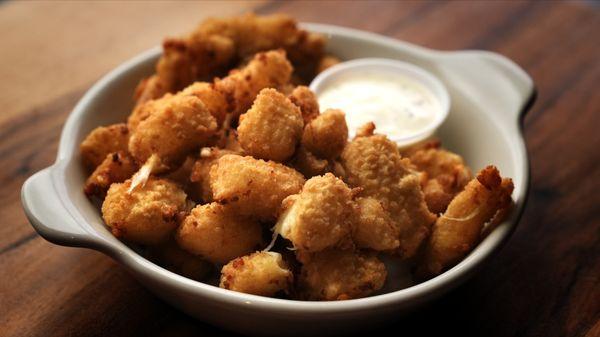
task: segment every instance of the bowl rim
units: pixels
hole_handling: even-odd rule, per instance
[[[401,302],[407,305],[417,302],[423,302],[453,288],[478,269],[490,257],[504,245],[516,227],[523,212],[528,193],[530,182],[529,160],[522,131],[523,116],[531,108],[536,97],[536,90],[530,77],[512,61],[498,54],[484,51],[465,51],[449,52],[433,50],[377,34],[350,28],[321,24],[305,23],[300,25],[309,30],[332,35],[337,35],[354,39],[367,40],[404,50],[408,50],[425,58],[430,58],[442,55],[465,53],[476,53],[493,57],[530,83],[530,91],[515,119],[517,141],[522,162],[523,180],[518,199],[509,219],[503,221],[507,226],[495,229],[503,231],[493,238],[486,238],[474,249],[481,250],[478,254],[470,254],[457,265],[434,278],[407,288],[388,293],[362,298],[343,301],[327,301],[315,302],[272,298],[235,292],[192,280],[167,270],[136,253],[120,241],[116,244],[103,238],[99,235],[76,236],[65,238],[65,233],[57,231],[45,226],[39,226],[40,221],[31,215],[25,195],[26,188],[29,180],[23,186],[22,199],[27,215],[37,231],[43,236],[51,241],[66,245],[87,247],[101,251],[119,261],[128,268],[155,282],[188,291],[198,297],[217,301],[224,304],[246,306],[259,311],[277,311],[284,314],[305,312],[316,313],[344,313],[384,307],[398,306]],[[64,169],[64,163],[73,155],[72,150],[76,130],[90,101],[114,81],[126,75],[129,70],[158,56],[161,52],[161,47],[155,47],[138,55],[118,66],[103,77],[86,92],[69,115],[62,131],[56,162],[50,169],[53,177],[57,177],[60,170]],[[78,224],[95,232],[90,224]],[[58,193],[59,198],[67,197]]]

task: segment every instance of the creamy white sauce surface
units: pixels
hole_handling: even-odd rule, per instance
[[[330,108],[340,109],[345,112],[351,138],[359,127],[368,122],[375,122],[377,133],[385,134],[392,139],[408,138],[420,133],[436,122],[442,113],[440,103],[431,91],[416,80],[404,75],[366,71],[341,76],[322,90],[318,97],[321,111]]]

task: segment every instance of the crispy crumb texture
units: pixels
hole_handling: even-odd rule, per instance
[[[289,293],[293,284],[293,274],[288,267],[281,254],[274,252],[257,252],[249,255],[234,259],[222,268],[219,287],[231,290],[252,294],[266,296],[275,296],[280,293]]]
[[[277,218],[283,199],[300,191],[305,181],[304,177],[298,172],[293,169],[278,163],[253,158],[249,156],[225,155],[217,160],[210,170],[209,176],[213,199],[222,203],[230,204],[237,209],[240,214],[251,216],[264,220],[272,220]]]
[[[350,140],[344,111],[334,109],[320,110],[317,96],[306,85],[320,72],[342,61],[337,56],[325,53],[326,36],[302,30],[293,18],[280,14],[261,16],[247,14],[228,18],[208,18],[185,36],[166,38],[153,75],[139,81],[130,115],[122,123],[100,126],[90,132],[80,144],[81,163],[88,176],[82,192],[95,202],[100,200],[102,218],[112,234],[155,263],[183,276],[236,292],[287,299],[317,301],[339,301],[372,296],[395,287],[398,267],[418,281],[434,277],[458,264],[511,213],[513,182],[491,165],[478,172],[475,179],[462,156],[443,147],[441,141],[433,138],[401,149],[384,135],[377,133],[374,121],[361,126]]]

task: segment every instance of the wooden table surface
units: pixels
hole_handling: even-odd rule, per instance
[[[98,252],[52,245],[37,235],[24,217],[20,201],[20,187],[27,177],[54,162],[60,130],[71,108],[96,79],[126,59],[160,42],[164,36],[183,33],[207,16],[235,14],[251,10],[261,13],[286,12],[303,21],[320,22],[365,29],[436,49],[486,49],[501,53],[516,61],[533,77],[539,92],[538,100],[525,119],[524,129],[531,161],[532,184],[530,197],[520,225],[505,248],[481,272],[454,291],[420,311],[392,322],[391,331],[407,334],[426,333],[489,336],[600,336],[600,94],[600,13],[597,3],[589,2],[318,2],[265,2],[139,3],[76,3],[0,2],[0,29],[3,38],[0,53],[0,336],[101,335],[223,335],[227,333],[186,316],[153,296],[114,261]]]

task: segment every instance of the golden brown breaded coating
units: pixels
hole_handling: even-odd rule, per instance
[[[434,137],[430,137],[412,144],[398,147],[400,152],[403,157],[410,157],[414,154],[419,151],[431,149],[433,148],[436,149],[441,147],[441,142],[438,138]]]
[[[136,99],[139,103],[158,98],[169,92],[173,93],[198,80],[206,80],[219,75],[234,63],[260,51],[282,48],[288,52],[292,61],[306,79],[314,76],[316,65],[324,53],[325,37],[299,29],[296,21],[288,16],[280,14],[265,16],[257,16],[253,13],[229,18],[217,18],[207,19],[186,37],[166,39],[163,44],[163,54],[157,64],[157,74],[142,82],[138,87]]]
[[[216,163],[216,160],[225,155],[230,154],[236,154],[232,151],[213,147],[214,148],[205,148],[201,149],[199,158],[194,162],[189,179],[193,184],[192,189],[196,192],[193,194],[200,197],[205,202],[212,202],[212,191],[210,187],[210,182],[209,175],[211,167]]]
[[[362,125],[357,129],[356,133],[355,138],[362,137],[366,137],[374,135],[374,132],[376,127],[374,123],[373,122],[369,122]]]
[[[225,119],[229,106],[224,96],[220,91],[216,90],[214,83],[202,82],[195,82],[175,95],[168,93],[159,99],[150,100],[136,106],[128,118],[128,126],[129,130],[134,130],[138,125],[155,111],[163,110],[169,106],[175,97],[188,96],[195,96],[202,101],[210,113],[216,120],[218,125],[221,125]]]
[[[92,171],[106,159],[107,155],[120,151],[127,151],[128,148],[129,134],[127,126],[123,123],[106,126],[98,127],[90,132],[83,141],[80,146],[80,151],[83,163],[88,170]]]
[[[214,83],[202,82],[196,82],[181,91],[178,95],[192,95],[198,97],[203,102],[210,113],[216,120],[218,125],[221,125],[225,119],[229,106],[224,96],[220,91],[216,90]]]
[[[172,169],[178,167],[192,151],[206,145],[217,128],[215,119],[209,112],[200,99],[194,96],[172,96],[161,99],[166,101],[161,109],[154,112],[139,124],[132,134],[129,141],[129,151],[140,163],[144,163],[151,155],[156,154],[160,159],[161,163]]]
[[[128,191],[132,180],[127,180],[123,183],[112,184],[108,191],[102,206],[102,215],[106,224],[110,227],[112,232],[117,238],[136,243],[152,245],[165,241],[177,227],[179,216],[187,209],[186,195],[176,184],[165,179],[150,177],[144,186],[139,186],[130,193]]]
[[[250,55],[260,51],[280,48],[294,43],[298,32],[295,20],[288,16],[280,14],[275,14],[264,16],[257,16],[251,13],[229,18],[214,18],[206,20],[198,29],[205,34],[221,34],[230,38],[235,41],[237,54],[242,57],[246,55]]]
[[[159,60],[156,67],[156,72],[161,85],[166,88],[166,92],[175,92],[180,90],[197,80],[207,80],[221,71],[231,64],[234,59],[235,53],[235,46],[234,41],[227,37],[219,35],[192,34],[184,38],[167,38],[163,43],[163,54]]]
[[[444,212],[450,202],[453,198],[455,194],[449,191],[447,192],[445,187],[436,179],[427,179],[427,175],[423,174],[421,177],[421,182],[422,188],[428,208],[432,213],[436,214],[440,214]],[[458,193],[459,191],[454,192]]]
[[[317,68],[317,73],[320,73],[329,68],[341,62],[339,58],[329,54],[322,56],[322,58],[318,61]]]
[[[302,72],[310,73],[305,75],[314,75],[314,68],[324,53],[325,39],[322,35],[301,30],[294,19],[284,14],[275,14],[262,16],[250,13],[230,18],[208,19],[196,31],[202,34],[220,34],[228,37],[235,41],[237,54],[240,59],[260,51],[282,48],[288,53],[295,67],[302,68]]]
[[[323,176],[314,177],[306,181],[300,193],[288,197],[283,201],[282,212],[276,225],[276,231],[283,237],[291,241],[295,248],[310,252],[317,252],[328,248],[339,247],[346,248],[352,245],[350,235],[352,229],[351,218],[354,214],[353,195],[352,190],[341,180],[329,172]]]
[[[111,184],[122,182],[131,177],[137,170],[138,166],[134,159],[127,153],[122,151],[108,154],[105,159],[94,171],[87,179],[84,186],[84,192],[88,197],[95,196],[103,199]]]
[[[305,181],[304,177],[298,172],[293,169],[278,163],[264,161],[248,156],[243,157],[238,155],[225,155],[217,160],[216,164],[211,167],[210,174],[210,186],[213,192],[213,199],[220,202],[234,204],[240,213],[249,216],[253,216],[263,220],[274,220],[277,216],[281,203],[285,197],[299,192]]]
[[[161,82],[159,76],[155,74],[147,78],[141,80],[136,87],[134,94],[134,99],[136,103],[136,107],[144,103],[154,99],[162,97],[169,92],[167,89]]]
[[[419,171],[423,172],[425,176],[422,184],[426,202],[431,212],[438,214],[444,212],[450,202],[464,187],[471,179],[472,175],[463,158],[456,154],[446,150],[438,148],[429,148],[417,151],[410,156],[411,163]]]
[[[356,252],[349,250],[328,250],[322,252],[311,254],[300,253],[299,260],[303,263],[299,280],[299,290],[302,297],[308,300],[345,300],[365,297],[382,288],[387,276],[385,265],[373,254]]]
[[[400,210],[396,209],[392,207],[392,216],[396,216],[400,237],[400,245],[397,252],[403,257],[409,258],[415,255],[423,243],[430,233],[431,227],[436,220],[436,216],[428,210],[420,184],[419,177],[415,174],[410,174],[403,177],[400,182],[398,192],[403,197],[399,201]]]
[[[192,95],[198,97],[217,121],[217,125],[230,124],[231,119],[236,119],[240,113],[246,112],[259,91],[266,87],[276,86],[283,83],[287,83],[291,69],[284,53],[279,50],[265,53],[257,54],[250,63],[240,70],[235,70],[228,76],[221,80],[216,79],[216,83],[196,82],[175,95],[167,94],[162,98],[148,101],[135,107],[128,120],[128,126],[130,130],[135,130],[139,124],[155,112],[169,109],[173,102],[180,100],[176,97]],[[218,138],[225,138],[231,130],[224,128]],[[227,116],[228,112],[233,113]]]
[[[244,68],[237,70],[232,70],[228,76],[222,79],[215,81],[215,86],[219,91],[223,93],[225,98],[230,105],[230,110],[234,119],[249,109],[257,94],[264,88],[275,88],[288,82],[293,68],[287,59],[284,51],[280,50],[275,50],[262,53],[257,53],[254,57]]]
[[[312,153],[321,158],[333,159],[339,156],[344,148],[348,141],[348,128],[346,122],[344,112],[334,109],[329,109],[318,116],[305,126],[302,138],[302,144]]]
[[[345,178],[350,186],[363,188],[359,196],[366,197],[372,197],[380,201],[384,209],[389,212],[390,216],[398,230],[399,234],[400,245],[397,251],[404,258],[409,258],[413,256],[422,242],[426,237],[435,217],[427,208],[417,175],[411,173],[409,169],[409,162],[402,159],[395,144],[382,135],[357,137],[346,146],[341,156],[341,161],[345,171]]]
[[[316,96],[308,87],[304,86],[296,86],[293,90],[288,97],[290,101],[300,108],[304,122],[304,124],[307,124],[319,115],[320,111],[318,101]]]
[[[444,214],[440,216],[433,227],[433,231],[424,248],[424,252],[417,271],[417,275],[422,278],[432,277],[455,265],[472,250],[479,240],[484,224],[488,222],[503,209],[510,206],[513,187],[512,180],[507,178],[502,179],[497,169],[493,166],[488,166],[477,174],[476,179],[471,180],[464,189],[452,200]]]
[[[294,66],[295,70],[294,76],[300,79],[299,83],[309,83],[315,75],[318,61],[323,55],[326,42],[325,36],[316,33],[312,33],[305,31],[300,31],[296,43],[292,46],[285,49]]]
[[[299,29],[296,20],[286,14],[275,14],[260,16],[250,13],[246,14],[227,18],[210,18],[204,21],[196,30],[195,34],[217,34],[225,36],[235,41],[237,54],[240,58],[261,51],[279,48],[283,48],[295,56],[294,62],[302,63],[315,62],[323,55],[324,39],[321,35],[312,33]]]
[[[230,205],[223,205],[215,203],[196,206],[182,223],[176,233],[175,237],[180,247],[192,254],[197,255],[213,263],[226,263],[237,257],[245,255],[260,248],[262,244],[262,228],[259,222],[239,215]]]
[[[256,98],[250,110],[241,116],[239,125],[237,129],[239,143],[246,153],[257,158],[282,162],[292,156],[301,137],[304,126],[300,109],[282,94],[273,89],[262,89]]]
[[[357,137],[346,146],[341,156],[341,162],[345,169],[346,173],[346,179],[350,186],[362,188],[361,196],[367,196],[374,197],[383,202],[385,208],[390,208],[387,204],[397,199],[398,193],[398,184],[402,177],[410,173],[402,160],[397,148],[396,144],[383,135],[375,135],[364,137]]]
[[[173,93],[182,89],[197,80],[206,80],[222,71],[234,61],[235,51],[234,41],[227,37],[215,34],[211,35],[203,34],[190,34],[189,36],[180,38],[166,38],[163,43],[163,53],[156,65],[156,74],[142,81],[138,86],[135,97],[138,105],[153,99],[157,99],[168,93]]]
[[[192,279],[200,281],[206,278],[213,268],[212,264],[195,255],[189,253],[180,248],[174,239],[175,238],[169,238],[166,242],[150,248],[150,257],[162,266],[171,271]]]
[[[296,151],[294,155],[289,164],[295,169],[301,173],[307,178],[324,174],[331,170],[331,164],[327,160],[318,158],[304,147],[300,146]]]
[[[398,248],[400,243],[398,239],[399,235],[398,230],[395,225],[389,214],[383,207],[380,201],[374,198],[367,197],[356,199],[357,209],[356,217],[352,220],[352,237],[354,242],[358,248],[372,249],[377,251],[392,250]]]
[[[289,293],[291,287],[293,283],[293,275],[283,259],[281,254],[274,252],[255,252],[255,253],[235,259],[223,267],[221,272],[220,287],[226,289],[250,294],[273,297],[279,293]]]
[[[143,103],[138,104],[133,110],[129,116],[127,120],[127,126],[131,133],[136,129],[138,125],[156,111],[164,110],[170,103],[173,95],[169,93],[167,93],[159,99],[149,100]]]

